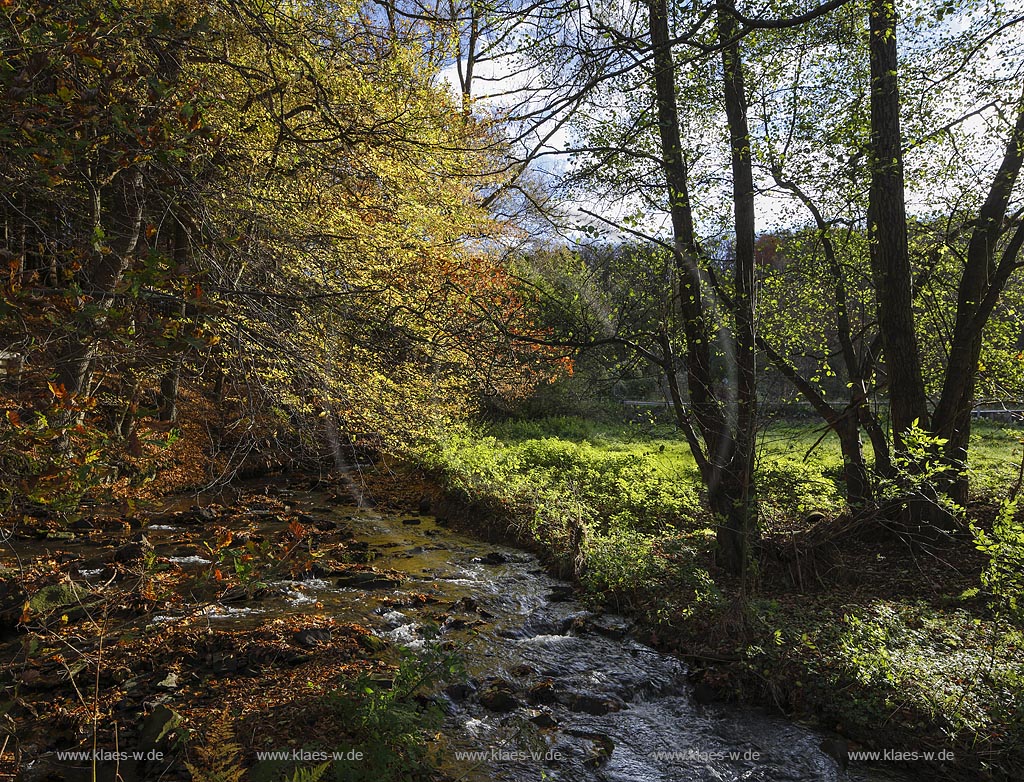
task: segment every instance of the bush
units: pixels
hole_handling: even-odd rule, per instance
[[[994,521],[991,536],[972,524],[971,529],[974,534],[977,548],[989,556],[989,564],[981,575],[982,585],[989,595],[994,609],[1005,614],[1018,622],[1024,619],[1024,533],[1024,524],[1018,518],[1016,500],[1005,500]]]

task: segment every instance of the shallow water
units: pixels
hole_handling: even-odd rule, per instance
[[[459,687],[442,696],[447,712],[447,771],[462,780],[595,780],[623,782],[670,782],[880,780],[908,779],[891,769],[863,766],[844,771],[819,748],[824,735],[755,709],[723,704],[704,706],[695,703],[683,663],[628,636],[629,620],[615,615],[593,613],[568,596],[568,584],[547,575],[535,557],[520,550],[480,541],[441,527],[430,517],[398,517],[350,507],[333,510],[334,516],[350,519],[356,538],[378,553],[372,564],[406,574],[401,588],[377,590],[338,589],[325,582],[288,582],[288,588],[316,597],[326,614],[365,625],[394,642],[417,650],[440,630],[439,638],[456,642],[475,693]],[[482,706],[477,697],[496,686],[511,695],[510,711],[498,713]],[[384,603],[409,594],[424,594],[441,602],[399,609]],[[550,683],[542,703],[530,704],[529,692],[543,682]],[[323,507],[321,497],[305,498],[311,506]],[[438,614],[449,616],[438,628]],[[532,719],[557,727],[539,727]]]
[[[368,549],[374,566],[398,571],[404,576],[401,586],[373,589],[339,587],[326,578],[275,581],[267,597],[241,605],[206,606],[202,617],[218,626],[250,626],[272,618],[313,613],[363,625],[395,643],[417,651],[435,639],[454,644],[470,680],[437,695],[447,713],[442,763],[453,778],[469,782],[546,780],[626,782],[716,782],[745,780],[771,782],[875,781],[912,779],[883,764],[854,764],[845,772],[819,748],[825,735],[759,710],[723,704],[701,705],[694,700],[683,662],[631,638],[627,618],[592,612],[572,598],[569,585],[546,574],[535,557],[514,548],[485,543],[439,526],[433,517],[389,515],[353,506],[333,505],[325,494],[296,491],[285,497],[295,511],[348,524]],[[176,525],[157,522],[144,530],[160,555],[188,570],[204,567],[205,558],[181,550],[189,541]],[[261,533],[280,532],[285,523],[271,518],[260,521]],[[104,577],[100,569],[82,569],[78,576],[88,581]],[[154,616],[153,622],[174,621],[175,614]],[[59,547],[73,552],[73,542]]]

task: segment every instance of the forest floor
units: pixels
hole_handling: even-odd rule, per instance
[[[937,778],[1011,780],[1024,764],[1024,634],[979,586],[989,561],[969,529],[928,546],[906,545],[888,535],[853,534],[843,522],[839,450],[805,423],[777,424],[764,433],[759,451],[764,543],[755,578],[743,586],[714,568],[712,523],[703,508],[698,476],[685,444],[659,426],[612,426],[567,418],[451,430],[404,463],[383,460],[362,477],[363,488],[384,510],[413,511],[427,494],[438,512],[478,534],[512,539],[542,554],[553,570],[576,579],[590,601],[637,618],[642,639],[689,659],[698,700],[735,700],[765,704],[847,738],[834,752],[869,750],[936,753],[926,773]],[[256,749],[315,744],[377,752],[374,762],[358,766],[370,780],[384,767],[408,780],[432,775],[418,731],[432,719],[412,689],[398,696],[394,681],[423,679],[422,672],[404,670],[393,649],[360,623],[315,612],[226,627],[211,620],[210,611],[244,611],[274,596],[274,581],[366,568],[366,557],[337,507],[353,500],[336,482],[323,508],[294,507],[286,494],[311,489],[318,480],[297,475],[285,491],[270,485],[221,501],[149,511],[140,503],[68,516],[27,515],[16,524],[0,577],[0,653],[12,662],[3,678],[0,733],[15,737],[0,748],[0,779],[14,776],[16,763],[35,759],[29,779],[92,779],[91,764],[53,766],[56,750],[81,746],[162,753],[164,760],[127,760],[103,767],[126,778],[188,778],[185,761],[207,771],[253,767]],[[990,530],[1001,501],[1016,483],[1021,455],[1020,430],[987,424],[976,430],[973,454],[975,498],[966,514],[977,527]],[[809,524],[809,512],[822,512],[826,520]],[[153,534],[174,536],[152,548]],[[278,765],[265,778],[281,778]]]
[[[432,766],[425,761],[420,731],[438,717],[437,708],[418,695],[436,673],[421,660],[404,659],[391,643],[372,633],[359,619],[366,611],[341,616],[318,602],[334,579],[387,579],[365,563],[375,554],[353,537],[360,529],[352,501],[343,485],[296,476],[234,491],[234,497],[162,501],[122,514],[115,506],[76,513],[74,520],[43,515],[23,518],[5,531],[0,571],[0,779],[43,780],[241,779],[253,780],[314,779],[319,757],[301,752],[313,746],[360,754],[348,780],[435,779]],[[260,751],[301,753],[281,761],[258,759]],[[314,485],[318,504],[295,503],[291,497],[308,497]],[[98,753],[95,768],[91,758],[67,753]]]
[[[607,425],[571,418],[497,424],[485,430],[454,431],[419,454],[425,471],[471,512],[462,515],[469,528],[512,537],[544,554],[555,569],[578,578],[594,600],[639,618],[649,641],[684,655],[692,665],[698,697],[763,703],[842,735],[835,752],[887,751],[938,778],[1011,780],[1024,768],[1024,637],[1021,626],[982,587],[982,574],[990,564],[969,525],[989,531],[1003,500],[1016,482],[1021,458],[1021,429],[985,423],[976,426],[972,447],[973,495],[962,530],[927,544],[905,542],[883,529],[851,525],[843,513],[838,446],[808,424],[779,422],[763,433],[758,454],[763,543],[754,578],[741,585],[714,567],[712,524],[701,501],[699,478],[685,443],[665,428],[648,425]]]

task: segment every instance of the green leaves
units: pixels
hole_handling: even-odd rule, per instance
[[[991,535],[975,524],[970,525],[975,538],[976,549],[988,555],[989,563],[981,575],[981,582],[992,602],[993,608],[1017,621],[1024,619],[1024,522],[1018,519],[1018,504],[1016,500],[1005,499],[1002,503],[993,522]]]

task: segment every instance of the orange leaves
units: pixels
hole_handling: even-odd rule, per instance
[[[293,519],[289,524],[288,529],[289,531],[296,541],[303,539],[307,534],[307,529],[296,520]]]

